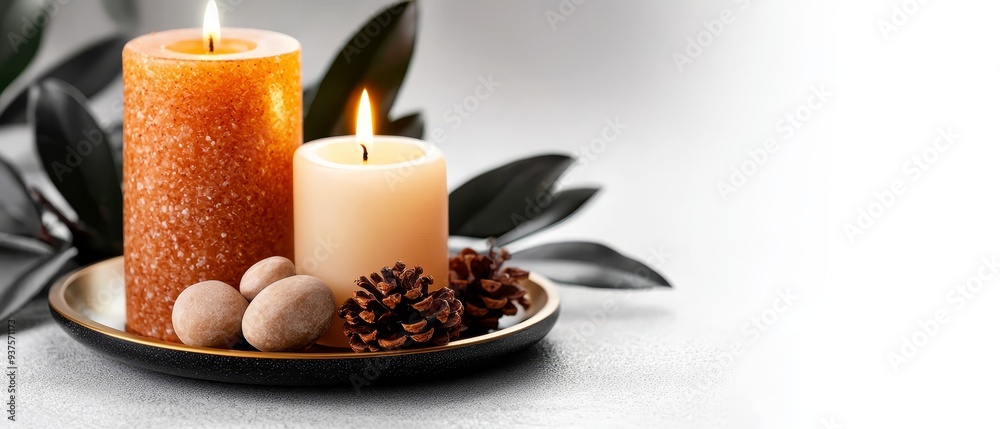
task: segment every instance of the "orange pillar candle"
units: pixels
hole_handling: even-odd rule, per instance
[[[182,29],[149,34],[130,41],[123,51],[124,111],[124,262],[126,290],[126,327],[129,332],[170,341],[179,341],[171,326],[172,303],[185,287],[207,279],[221,280],[236,287],[244,271],[260,259],[276,255],[293,257],[292,156],[302,140],[302,90],[300,72],[300,44],[290,36],[261,30],[221,29],[222,38],[207,25],[205,29]]]

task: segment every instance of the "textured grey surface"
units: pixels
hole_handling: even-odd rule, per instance
[[[728,384],[722,376],[708,376],[705,359],[709,351],[697,342],[679,341],[670,336],[668,327],[677,320],[666,302],[670,292],[649,292],[631,295],[563,288],[566,303],[560,323],[545,341],[492,369],[453,380],[393,387],[331,388],[278,388],[223,384],[178,378],[139,369],[104,358],[71,340],[50,318],[45,301],[37,300],[15,316],[18,328],[19,371],[18,424],[27,427],[132,427],[141,420],[144,427],[294,427],[298,426],[375,427],[403,421],[416,427],[502,427],[584,425],[610,426],[625,423],[682,423],[687,427],[717,427],[720,423],[719,391]],[[592,323],[584,310],[601,307],[608,301],[617,306],[604,323]]]

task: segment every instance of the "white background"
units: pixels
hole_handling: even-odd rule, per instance
[[[813,2],[790,0],[586,1],[570,9],[559,1],[501,1],[433,0],[421,2],[421,28],[413,64],[395,111],[397,116],[421,109],[430,129],[443,128],[449,139],[440,145],[449,161],[449,181],[454,187],[484,170],[521,157],[548,152],[582,153],[587,160],[568,185],[601,185],[604,192],[574,219],[523,244],[575,239],[599,240],[643,261],[661,250],[673,255],[658,267],[676,286],[675,290],[628,296],[615,315],[643,329],[608,332],[614,324],[601,325],[593,358],[644,362],[642,372],[613,374],[635,383],[609,382],[613,394],[627,403],[601,407],[600,388],[575,397],[571,385],[552,392],[548,424],[578,422],[577,415],[595,416],[590,423],[611,425],[618,421],[685,426],[766,427],[842,427],[989,427],[996,404],[998,303],[997,280],[989,281],[961,310],[948,300],[948,291],[975,276],[983,258],[1000,253],[997,198],[998,76],[1000,72],[1000,3],[985,1],[937,1],[869,0]],[[223,25],[266,28],[291,34],[302,42],[306,82],[317,79],[354,29],[388,2],[246,0],[225,16]],[[112,27],[95,0],[75,0],[65,6],[46,37],[35,72],[109,33]],[[141,2],[142,32],[200,24],[203,1]],[[614,293],[564,288],[565,315],[552,336],[567,335],[588,323],[588,306],[617,299]],[[694,369],[683,378],[657,368],[674,368],[689,344],[699,349],[727,348],[738,341],[747,351],[712,376],[698,373],[719,369],[687,356]],[[843,228],[898,179],[907,189],[852,243]],[[446,120],[447,109],[474,94],[479,78],[491,76],[502,85],[459,127]],[[724,198],[717,188],[770,137],[779,145],[735,193]],[[941,308],[950,318],[907,362],[895,368],[888,359]],[[939,129],[950,128],[961,137],[916,180],[905,170],[908,160],[932,147]],[[674,58],[727,9],[736,18],[680,71]],[[775,127],[809,100],[812,87],[834,93],[788,138]],[[798,297],[758,339],[744,325],[770,311],[781,289]],[[3,129],[1,154],[24,162],[32,158],[28,131]],[[629,126],[600,153],[589,152],[610,118]],[[690,399],[691,384],[719,377],[723,380],[706,399]],[[98,114],[110,119],[120,88],[96,98]],[[879,22],[893,23],[894,6],[912,10],[897,17],[898,30],[884,35]],[[573,409],[566,401],[583,401],[591,410]],[[516,390],[505,398],[507,407],[518,401]],[[589,359],[575,359],[570,366],[590,366]]]

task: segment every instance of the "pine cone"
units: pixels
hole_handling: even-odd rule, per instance
[[[338,309],[338,315],[345,320],[344,331],[350,342],[351,348],[356,352],[386,350],[433,345],[442,345],[459,338],[463,308],[462,303],[456,299],[453,291],[446,287],[428,294],[428,286],[433,284],[433,277],[422,275],[423,269],[418,266],[409,269],[398,260],[393,268],[385,267],[381,270],[381,276],[373,272],[369,278],[362,276],[355,282],[362,290],[357,291]]]
[[[488,254],[479,254],[468,247],[450,259],[450,286],[466,308],[461,322],[468,334],[478,334],[497,329],[499,318],[505,315],[515,315],[518,310],[513,302],[518,301],[524,309],[529,308],[531,303],[526,290],[518,283],[528,278],[529,272],[516,268],[510,267],[499,270],[503,263],[511,258],[507,249],[496,250],[492,248]]]

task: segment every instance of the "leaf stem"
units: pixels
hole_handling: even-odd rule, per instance
[[[51,212],[70,230],[73,235],[78,237],[89,236],[89,233],[77,222],[72,221],[59,209],[49,200],[45,197],[43,193],[36,188],[31,188],[32,195],[41,204],[43,208]],[[45,234],[50,235],[47,229],[44,229]]]

